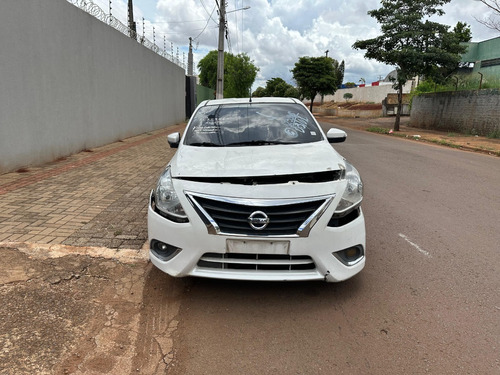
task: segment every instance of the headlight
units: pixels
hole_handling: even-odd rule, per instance
[[[178,222],[187,222],[188,220],[185,212],[174,189],[169,166],[166,169],[160,177],[155,192],[155,206],[163,215],[172,220]]]
[[[360,176],[358,172],[355,167],[346,161],[345,172],[345,178],[347,181],[347,185],[342,197],[336,209],[335,213],[342,213],[353,207],[358,206],[361,202],[363,198],[363,184]]]

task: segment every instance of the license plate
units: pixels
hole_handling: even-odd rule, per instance
[[[289,241],[271,241],[249,240],[234,240],[226,239],[226,251],[229,253],[239,253],[262,254],[278,254],[285,255],[289,253]]]

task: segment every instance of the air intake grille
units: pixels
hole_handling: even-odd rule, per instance
[[[230,270],[243,270],[266,271],[282,271],[315,270],[315,265],[311,257],[307,256],[274,255],[266,254],[237,254],[205,253],[198,262],[198,267],[203,268]]]
[[[334,197],[311,200],[304,200],[288,202],[280,201],[270,201],[234,200],[218,197],[189,194],[189,197],[209,226],[215,229],[214,233],[241,235],[264,236],[307,235],[309,230],[324,211]],[[259,230],[250,225],[249,218],[258,211],[258,218],[268,217],[268,225],[258,224]]]

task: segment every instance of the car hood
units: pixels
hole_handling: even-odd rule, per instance
[[[327,142],[310,143],[293,145],[250,146],[242,147],[196,147],[183,145],[178,150],[171,162],[171,172],[173,177],[230,177],[267,176],[308,173],[335,170],[339,170],[339,164],[345,165],[343,159]]]

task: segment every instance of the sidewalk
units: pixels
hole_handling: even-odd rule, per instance
[[[185,125],[181,124],[157,131],[137,136],[94,149],[85,151],[57,161],[37,167],[22,169],[16,172],[0,175],[0,244],[5,244],[10,242],[100,247],[119,249],[140,249],[147,240],[147,229],[146,216],[149,193],[154,186],[160,173],[175,152],[169,148],[166,138],[167,133],[178,131]]]

